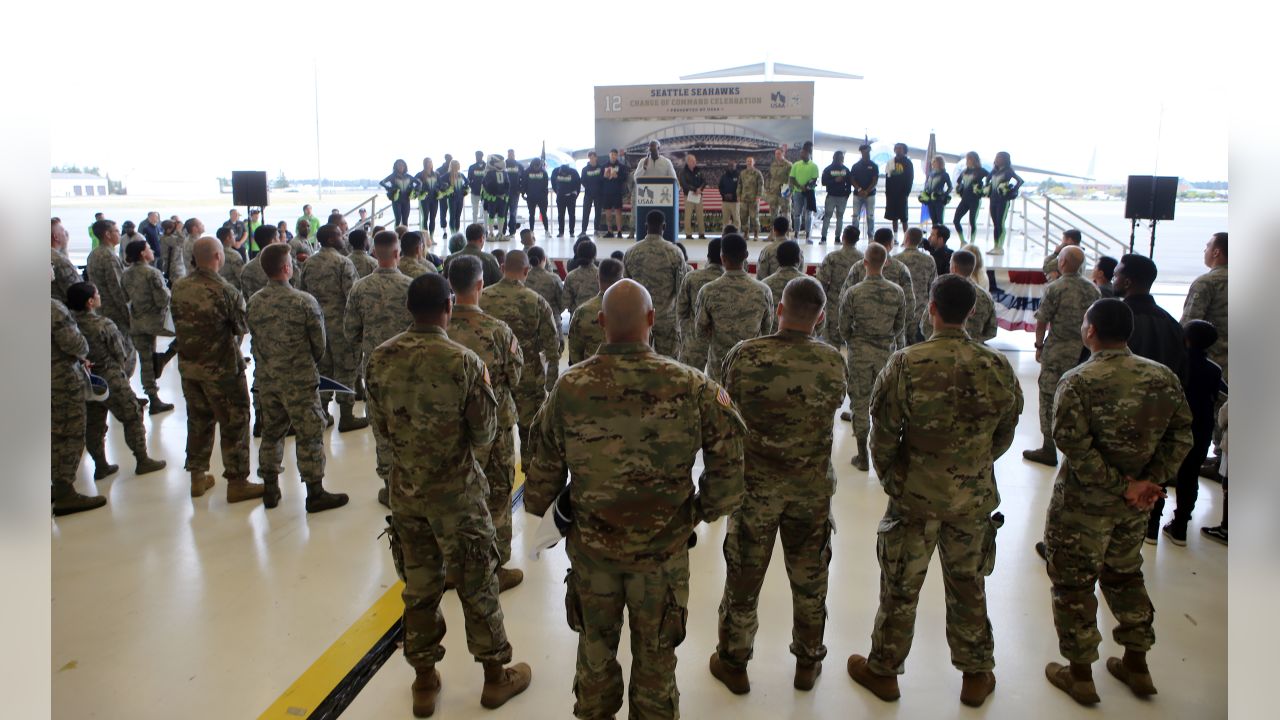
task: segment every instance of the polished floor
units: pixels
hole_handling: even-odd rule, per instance
[[[146,420],[150,451],[171,465],[160,473],[135,478],[120,429],[112,422],[107,453],[123,469],[95,487],[110,500],[105,509],[52,520],[53,599],[52,666],[54,718],[256,718],[396,581],[382,533],[386,511],[378,502],[370,431],[328,435],[328,487],[353,496],[348,507],[308,517],[303,508],[303,488],[289,483],[280,507],[268,512],[257,502],[227,505],[223,479],[205,498],[190,499],[183,464],[185,420],[176,370],[161,378],[162,395],[178,405],[175,411]],[[814,691],[803,694],[791,688],[790,600],[780,555],[776,555],[764,588],[750,695],[735,697],[709,675],[706,662],[715,645],[716,610],[723,582],[724,520],[699,528],[699,543],[691,553],[692,577],[688,636],[678,653],[683,718],[1011,717],[1076,718],[1082,709],[1044,681],[1043,664],[1058,659],[1046,575],[1032,545],[1040,537],[1053,471],[1022,461],[1019,451],[1038,444],[1036,374],[1028,333],[1002,332],[993,344],[1010,353],[1027,401],[1014,446],[995,466],[1007,522],[999,536],[998,566],[988,582],[989,608],[996,635],[997,689],[984,708],[974,711],[959,705],[960,674],[951,667],[945,641],[942,591],[936,559],[922,593],[915,640],[897,704],[883,704],[851,681],[843,670],[848,654],[866,652],[878,598],[875,529],[886,500],[874,478],[848,465],[854,449],[848,424],[837,421],[834,460],[839,482],[833,503],[837,528],[830,583],[827,663]],[[1094,672],[1103,702],[1095,712],[1125,718],[1222,718],[1227,711],[1227,549],[1200,536],[1199,526],[1216,524],[1222,511],[1220,486],[1204,480],[1187,547],[1145,546],[1147,584],[1157,611],[1157,644],[1149,659],[1160,694],[1149,702],[1136,699],[1098,664]],[[526,570],[525,584],[501,596],[516,659],[532,663],[534,675],[531,690],[496,712],[480,708],[481,670],[466,653],[460,606],[453,592],[442,603],[449,627],[438,718],[570,718],[576,637],[564,623],[563,582],[567,561],[561,547],[534,561],[525,558],[525,536],[538,522],[519,511],[515,521],[515,565]],[[375,676],[344,714],[344,718],[409,718],[411,671],[398,653]],[[1113,620],[1102,606],[1103,656],[1120,652],[1109,636]],[[92,461],[81,464],[79,488],[93,494]],[[620,655],[625,668],[630,663],[625,639]],[[285,467],[294,471],[290,442]],[[213,473],[222,471],[215,451]]]

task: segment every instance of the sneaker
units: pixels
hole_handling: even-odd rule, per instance
[[[1158,523],[1149,523],[1148,526],[1145,537],[1145,543],[1151,545],[1158,545],[1159,528]]]
[[[996,247],[986,253],[989,255],[1003,255],[1004,253],[1003,249],[999,247]]]
[[[1214,527],[1202,527],[1201,530],[1202,535],[1208,538],[1224,545],[1228,545],[1228,530],[1226,526],[1216,526]]]
[[[1163,527],[1164,534],[1168,536],[1173,544],[1180,547],[1186,547],[1186,525],[1172,521]]]

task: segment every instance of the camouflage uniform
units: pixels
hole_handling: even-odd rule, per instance
[[[352,287],[359,278],[351,261],[333,248],[327,247],[308,259],[304,266],[300,289],[312,295],[318,302],[323,313],[325,336],[327,345],[325,354],[318,364],[319,373],[349,387],[355,387],[357,351],[348,340],[343,328],[343,324],[348,297]],[[356,399],[351,393],[336,394],[336,399],[344,414],[349,414]],[[326,393],[322,403],[326,405],[334,395]]]
[[[485,312],[507,324],[519,342],[524,364],[518,383],[514,387],[513,395],[517,409],[522,467],[528,467],[528,438],[529,428],[546,395],[546,371],[557,369],[561,348],[550,306],[542,297],[519,281],[505,278],[497,284],[487,288],[481,293],[480,306]],[[550,362],[554,357],[556,364]]]
[[[73,285],[83,280],[80,272],[64,253],[51,247],[51,266],[54,272],[51,284],[51,298],[66,303],[66,292]]]
[[[446,565],[457,572],[457,595],[462,604],[468,649],[478,661],[507,663],[512,659],[498,596],[498,552],[487,504],[488,488],[474,449],[488,446],[494,440],[497,423],[497,404],[483,363],[474,353],[448,339],[443,328],[417,325],[379,346],[370,358],[366,383],[368,404],[373,423],[391,446],[393,458],[389,496],[394,558],[398,553],[403,581],[405,659],[416,669],[432,668],[445,656],[442,642],[446,628],[439,601],[444,591]]]
[[[245,363],[240,348],[242,338],[248,332],[245,302],[240,293],[217,274],[207,269],[198,269],[172,286],[172,306],[182,390],[187,406],[186,470],[193,473],[208,473],[215,424],[219,426],[224,478],[237,482],[246,480],[250,472],[249,395],[244,371]]]
[[[771,237],[769,244],[762,248],[758,256],[755,277],[761,280],[770,276],[780,267],[776,257],[777,251],[781,244],[786,241],[786,238]]]
[[[402,256],[398,263],[398,269],[412,280],[413,279],[427,273],[438,272],[428,260],[412,257]]]
[[[245,264],[240,276],[240,284],[239,288],[246,302],[259,290],[266,286],[269,280],[261,265],[261,253]],[[295,288],[299,287],[302,275],[302,267],[295,259],[291,257],[293,272],[290,283]]]
[[[571,315],[579,306],[599,293],[599,283],[598,266],[593,264],[576,268],[568,273],[563,283],[565,304]]]
[[[678,338],[676,308],[676,298],[683,277],[687,274],[688,268],[679,249],[660,235],[650,234],[626,250],[624,257],[625,277],[634,279],[649,291],[655,311],[655,320],[650,340],[651,344],[659,354],[674,358],[677,353]]]
[[[356,270],[359,278],[363,278],[371,274],[378,269],[379,266],[376,260],[363,250],[352,250],[348,256]]]
[[[901,336],[909,310],[902,288],[881,276],[873,276],[845,288],[839,300],[839,318],[838,335],[842,344],[848,347],[847,381],[853,434],[859,441],[860,450],[865,444],[870,430],[869,411],[872,387],[889,360],[896,340]]]
[[[573,473],[568,489],[574,520],[568,531],[567,550],[572,566],[566,579],[566,613],[569,626],[579,634],[574,715],[579,718],[608,718],[619,712],[623,699],[622,671],[616,659],[625,607],[631,632],[632,664],[628,695],[630,718],[679,718],[675,649],[684,639],[689,594],[688,541],[697,523],[716,519],[738,506],[742,496],[742,423],[727,394],[700,372],[655,353],[646,343],[604,344],[596,355],[570,368],[560,379],[537,416],[531,436],[532,462],[527,471],[525,509],[539,516],[547,511]],[[707,471],[696,492],[690,474],[699,449]]]
[[[757,614],[759,597],[777,534],[781,533],[786,570],[791,583],[793,610],[792,653],[805,665],[821,661],[827,653],[823,640],[831,544],[830,499],[835,490],[835,476],[831,461],[833,419],[845,392],[845,363],[838,350],[805,333],[785,329],[774,335],[737,344],[725,360],[725,387],[743,417],[748,433],[745,448],[745,495],[741,506],[731,514],[723,550],[728,571],[719,611],[718,655],[729,667],[743,669],[751,657],[759,620]]]
[[[827,299],[825,327],[823,333],[824,339],[838,347],[841,342],[839,336],[839,306],[849,271],[852,266],[862,262],[864,254],[853,245],[841,245],[839,248],[827,254],[817,270],[815,277],[822,285]]]
[[[408,289],[412,280],[397,268],[379,268],[368,276],[357,281],[349,293],[344,319],[344,332],[349,342],[359,350],[358,375],[367,379],[367,363],[378,346],[412,326],[413,319],[407,308]],[[392,456],[388,442],[375,423],[371,423],[375,440],[376,472],[386,485],[390,480]]]
[[[104,402],[86,402],[85,446],[97,466],[104,467],[108,464],[105,453],[105,437],[108,411],[123,425],[126,444],[136,457],[146,457],[146,437],[140,402],[133,392],[124,367],[134,359],[124,347],[122,335],[112,321],[92,311],[75,311],[74,316],[81,333],[89,345],[88,358],[92,364],[92,372],[107,381],[109,395]]]
[[[565,308],[564,301],[564,289],[562,280],[556,272],[543,268],[531,268],[528,276],[525,281],[528,288],[533,290],[545,299],[551,308],[556,332],[560,339],[560,345],[564,343],[561,320]],[[552,387],[559,372],[559,353],[553,358],[547,358],[548,363],[546,385],[548,391]]]
[[[237,250],[231,247],[224,247],[224,263],[218,273],[230,284],[238,290],[243,292],[240,278],[246,263]]]
[[[89,346],[72,315],[61,301],[51,298],[51,454],[51,482],[54,499],[75,495],[74,484],[85,445],[86,413],[85,393],[87,376],[80,362],[89,356]]]
[[[909,310],[906,327],[906,343],[910,345],[924,340],[921,326],[928,314],[929,293],[933,282],[937,276],[937,265],[933,256],[918,248],[907,247],[895,257],[906,267],[910,275],[914,292],[914,304]]]
[[[1224,265],[1213,269],[1197,278],[1190,287],[1185,301],[1181,321],[1184,325],[1197,319],[1213,323],[1218,333],[1218,340],[1207,349],[1207,356],[1221,367],[1224,381],[1228,381],[1228,267]]]
[[[262,438],[260,446],[258,475],[267,481],[277,480],[283,469],[284,439],[291,423],[296,432],[296,462],[302,482],[313,483],[323,481],[325,465],[323,434],[325,422],[318,391],[319,377],[317,366],[326,351],[326,328],[320,306],[315,297],[291,287],[287,282],[272,280],[248,302],[247,323],[252,336],[251,348],[255,364],[254,384],[262,410]]]
[[[685,364],[700,370],[706,366],[707,342],[696,331],[694,311],[697,297],[702,287],[723,275],[725,269],[719,264],[709,263],[703,268],[687,273],[681,282],[678,293],[676,311],[678,320],[679,342],[678,359]]]
[[[158,260],[171,286],[178,280],[189,274],[184,250],[185,238],[182,232],[174,232],[163,235],[160,240],[161,252]]]
[[[1102,350],[1063,377],[1057,389],[1053,434],[1066,459],[1056,479],[1046,520],[1045,540],[1055,622],[1061,654],[1073,663],[1091,663],[1099,659],[1096,586],[1100,580],[1111,613],[1118,621],[1113,640],[1128,649],[1146,653],[1155,641],[1152,625],[1154,610],[1143,583],[1141,550],[1150,513],[1130,508],[1123,498],[1128,476],[1156,481],[1173,476],[1192,445],[1191,416],[1178,378],[1164,365],[1133,355],[1128,349]]]
[[[896,352],[876,381],[871,400],[872,429],[870,450],[875,470],[890,501],[878,528],[877,553],[881,570],[880,605],[874,624],[868,667],[880,675],[901,674],[912,641],[918,596],[935,546],[939,547],[947,604],[947,636],[954,666],[963,672],[982,672],[994,669],[992,629],[986,613],[985,577],[994,568],[996,521],[989,516],[999,503],[992,463],[1009,448],[1024,403],[1018,380],[1005,356],[969,340],[961,329],[945,329],[930,340]]]
[[[123,284],[130,301],[132,344],[136,348],[144,392],[149,396],[157,395],[158,389],[155,372],[155,360],[157,336],[172,337],[173,331],[166,327],[166,318],[169,318],[170,292],[160,271],[145,263],[137,262],[124,271]]]
[[[489,372],[490,384],[498,405],[497,429],[495,439],[488,447],[474,449],[488,484],[487,506],[493,523],[502,566],[511,560],[512,520],[511,494],[514,484],[514,427],[517,418],[513,392],[519,383],[524,365],[523,354],[515,335],[504,322],[474,306],[456,304],[447,331],[449,338],[476,353]]]
[[[447,276],[453,258],[464,255],[476,257],[481,262],[483,273],[484,286],[488,287],[499,283],[503,277],[501,266],[493,255],[472,244],[468,243],[462,249],[446,258],[444,262],[442,271]]]
[[[296,261],[300,252],[306,252],[309,257],[318,254],[321,248],[315,240],[313,236],[305,239],[296,237],[288,243],[291,251],[291,258]]]
[[[889,256],[882,269],[882,276],[903,290],[908,314],[915,305],[915,284],[909,268],[895,257]],[[866,277],[866,266],[862,263],[855,263],[850,269],[845,281],[845,289],[855,286]],[[907,346],[905,327],[903,333],[897,338],[897,350]],[[921,288],[921,292],[928,294],[929,288]],[[926,340],[929,333],[925,333]]]
[[[739,174],[738,192],[739,200],[739,225],[740,231],[745,237],[748,232],[758,233],[760,229],[759,214],[759,200],[763,191],[765,183],[763,175],[757,168],[743,168]]]
[[[994,308],[994,301],[988,292],[976,284],[972,284],[975,291],[975,305],[972,313],[965,322],[965,330],[971,339],[983,344],[997,335],[998,325]],[[923,337],[927,340],[933,335],[932,319],[926,314],[920,320],[920,329]]]
[[[1059,381],[1064,374],[1078,364],[1083,348],[1080,331],[1084,316],[1089,307],[1101,297],[1098,289],[1077,271],[1062,276],[1048,285],[1036,315],[1037,322],[1049,326],[1040,355],[1039,394],[1039,411],[1040,427],[1047,446],[1052,436],[1053,398]]]
[[[800,277],[804,277],[805,273],[794,267],[790,266],[783,266],[762,280],[771,290],[775,308],[781,301],[785,287],[791,280]]]
[[[769,214],[771,218],[782,217],[790,217],[790,199],[781,195],[782,191],[788,184],[792,163],[784,158],[780,160],[774,159],[771,164],[768,181],[765,186],[766,202],[769,208]]]
[[[570,365],[580,363],[596,353],[597,348],[605,342],[604,329],[600,326],[598,317],[602,306],[602,293],[597,295],[583,303],[573,312],[570,323],[568,336],[569,354],[568,361]]]
[[[767,285],[750,277],[744,270],[726,270],[721,277],[705,285],[699,292],[695,301],[695,330],[707,343],[707,370],[712,379],[718,380],[722,377],[723,359],[738,342],[771,333],[774,322],[775,305],[772,294]]]
[[[126,354],[127,361],[124,369],[126,376],[131,376],[134,370],[133,358],[135,351],[129,336],[131,332],[131,319],[128,296],[123,285],[124,264],[114,249],[103,244],[93,250],[88,257],[85,274],[87,281],[93,283],[98,289],[102,303],[100,311],[101,315],[112,320],[121,334]]]

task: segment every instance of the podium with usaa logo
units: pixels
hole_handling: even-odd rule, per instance
[[[650,211],[657,210],[663,213],[666,220],[666,224],[663,235],[670,242],[676,242],[676,234],[679,228],[679,187],[676,179],[669,177],[636,177],[635,182],[634,220],[637,230],[637,237],[642,238],[645,234],[645,224]]]

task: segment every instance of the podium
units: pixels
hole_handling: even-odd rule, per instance
[[[645,234],[645,225],[650,211],[657,210],[664,214],[666,221],[664,236],[669,242],[676,242],[679,229],[679,188],[676,178],[664,177],[636,177],[635,183],[634,218],[638,238],[643,238]]]

